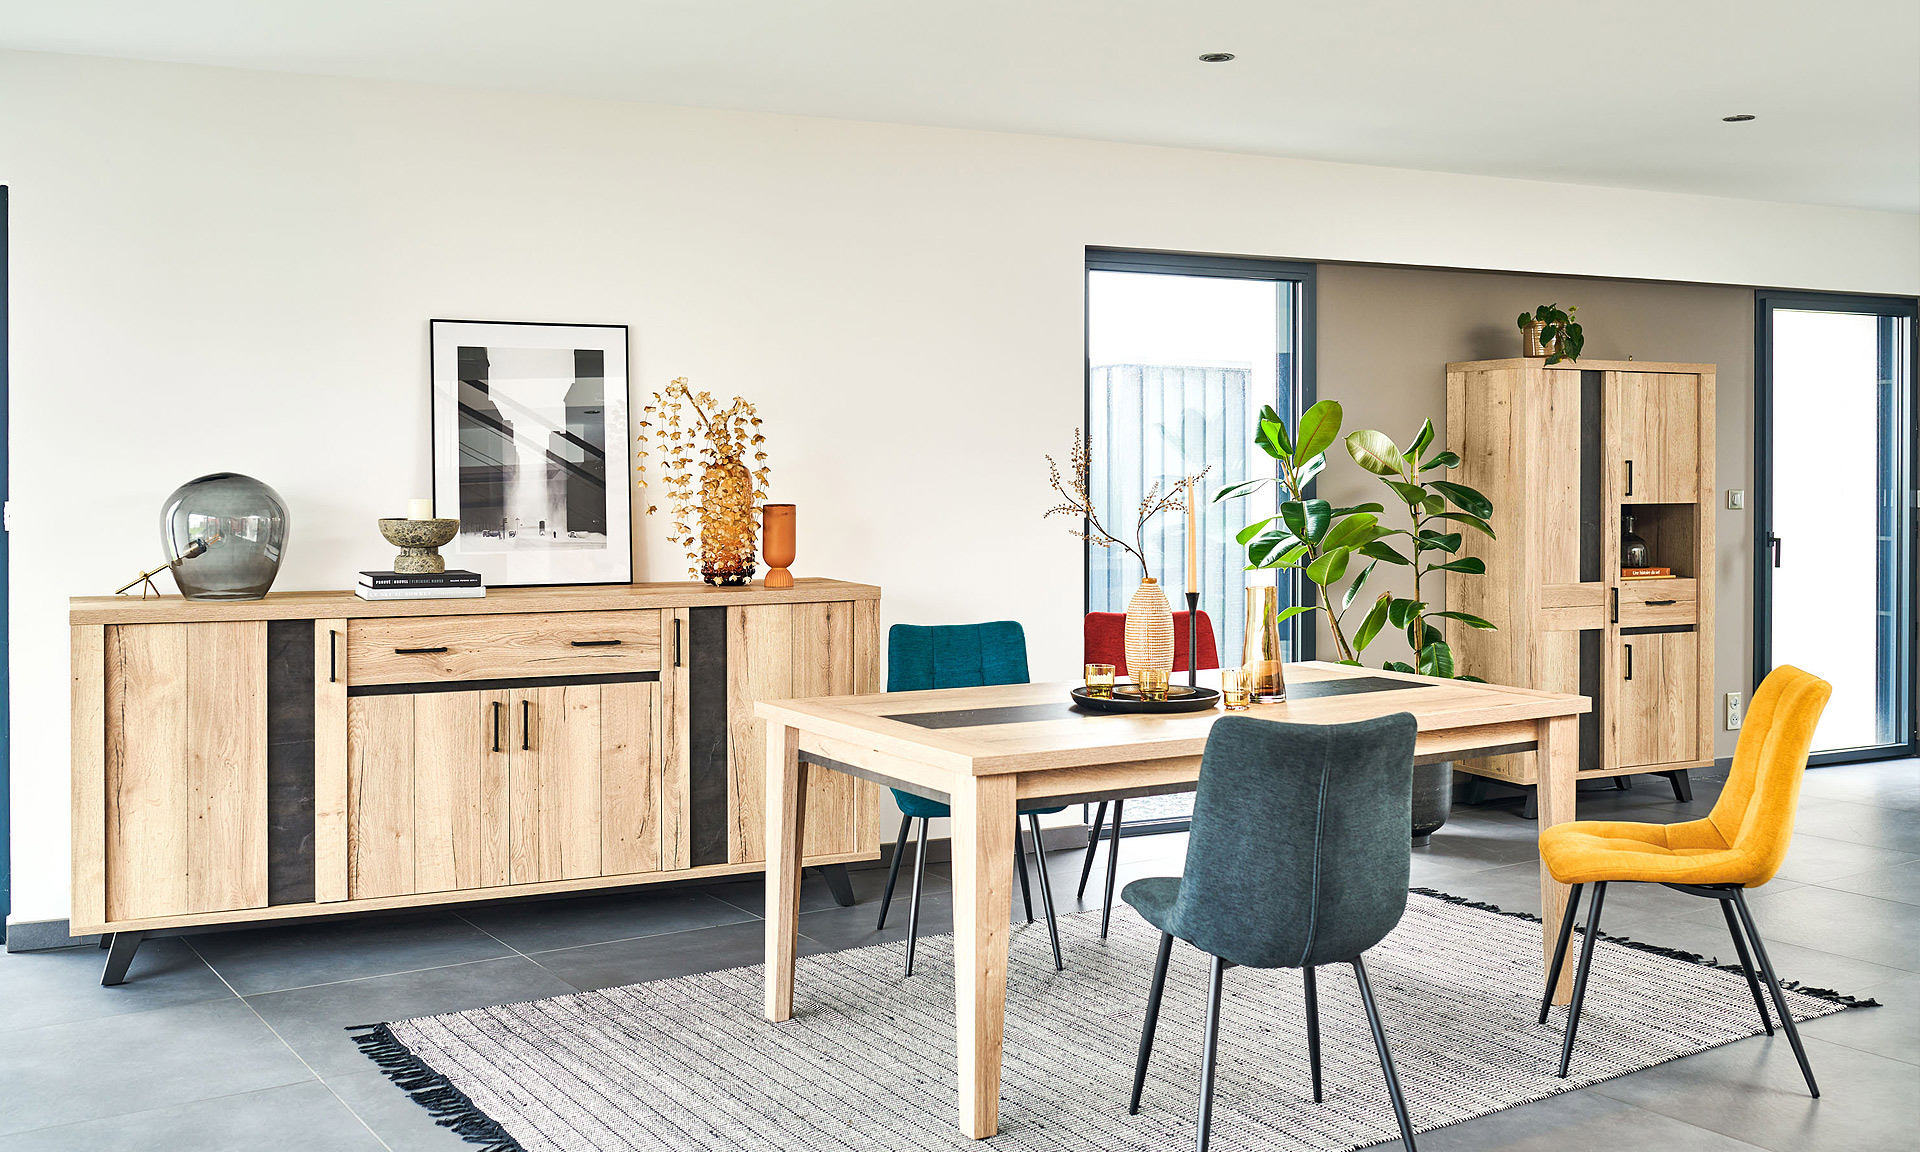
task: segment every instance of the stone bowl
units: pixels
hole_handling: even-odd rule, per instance
[[[378,522],[383,537],[401,550],[394,563],[394,571],[405,573],[437,573],[445,570],[445,560],[437,554],[437,548],[454,540],[461,522],[457,519],[414,520],[398,518],[382,518]]]

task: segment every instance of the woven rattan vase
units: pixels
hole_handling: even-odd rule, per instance
[[[1170,676],[1174,661],[1174,644],[1173,621],[1168,601],[1154,577],[1145,577],[1128,604],[1125,617],[1124,646],[1128,674],[1137,681],[1143,669],[1156,669]]]

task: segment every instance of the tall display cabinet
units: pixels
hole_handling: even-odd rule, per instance
[[[1448,576],[1446,607],[1486,617],[1498,631],[1449,628],[1460,670],[1493,682],[1589,696],[1595,704],[1581,726],[1581,773],[1599,778],[1663,773],[1683,800],[1691,798],[1687,771],[1713,761],[1714,365],[1623,361],[1567,362],[1548,367],[1538,358],[1449,364],[1447,437],[1461,461],[1451,478],[1484,492],[1494,504],[1497,540],[1476,539],[1476,551],[1488,564],[1485,576]],[[1524,786],[1536,783],[1534,753],[1522,752],[1461,761],[1456,767],[1481,777]],[[1627,516],[1648,554],[1640,568],[1669,569],[1664,577],[1634,578],[1622,574]]]

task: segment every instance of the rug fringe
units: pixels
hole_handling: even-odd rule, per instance
[[[1699,954],[1643,942],[1602,932],[1598,939],[1643,952],[1735,974],[1744,973],[1740,965],[1719,963],[1717,957],[1707,958]],[[1471,900],[1430,888],[1413,887],[1410,892],[1457,905],[1540,924],[1541,918],[1531,913],[1510,911],[1489,903]],[[1849,1008],[1882,1006],[1875,998],[1862,999],[1840,993],[1836,990],[1806,986],[1797,981],[1780,980],[1782,988]]]
[[[442,1075],[432,1069],[393,1034],[388,1023],[348,1026],[358,1047],[386,1076],[431,1114],[437,1123],[488,1152],[526,1152],[524,1147]]]

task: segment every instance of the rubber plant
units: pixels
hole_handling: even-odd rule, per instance
[[[1583,327],[1573,318],[1578,306],[1571,306],[1566,310],[1559,309],[1556,302],[1538,306],[1532,314],[1522,312],[1518,319],[1518,327],[1523,330],[1534,324],[1539,326],[1539,341],[1542,347],[1552,348],[1544,363],[1549,366],[1568,360],[1577,361],[1584,346]]]
[[[1249,495],[1269,485],[1278,485],[1280,498],[1276,515],[1249,524],[1236,538],[1247,549],[1248,569],[1302,570],[1315,589],[1316,603],[1289,607],[1279,615],[1282,620],[1318,609],[1326,614],[1339,662],[1357,665],[1359,649],[1345,634],[1344,618],[1376,564],[1390,551],[1382,542],[1391,532],[1380,525],[1378,515],[1385,509],[1378,502],[1342,507],[1307,495],[1307,488],[1326,466],[1326,453],[1338,439],[1343,414],[1339,403],[1323,399],[1302,414],[1295,430],[1271,406],[1262,407],[1254,443],[1277,462],[1277,475],[1252,479],[1221,487],[1212,497],[1215,502]],[[1334,587],[1359,557],[1370,561],[1336,598]]]
[[[1418,457],[1432,446],[1435,434],[1432,421],[1427,419],[1405,452],[1383,433],[1372,430],[1353,431],[1345,440],[1349,456],[1363,469],[1379,478],[1406,510],[1411,528],[1386,531],[1371,544],[1374,562],[1411,568],[1414,594],[1409,598],[1382,592],[1352,636],[1356,656],[1387,626],[1403,630],[1416,659],[1413,664],[1391,660],[1382,664],[1386,669],[1438,677],[1479,680],[1457,672],[1453,652],[1436,620],[1451,619],[1472,628],[1492,630],[1497,626],[1479,616],[1459,611],[1433,610],[1422,589],[1425,578],[1435,573],[1485,575],[1484,561],[1463,553],[1464,527],[1494,538],[1492,503],[1476,489],[1440,478],[1461,461],[1453,451],[1440,451],[1422,463]],[[1388,538],[1406,536],[1407,552],[1395,548]]]

